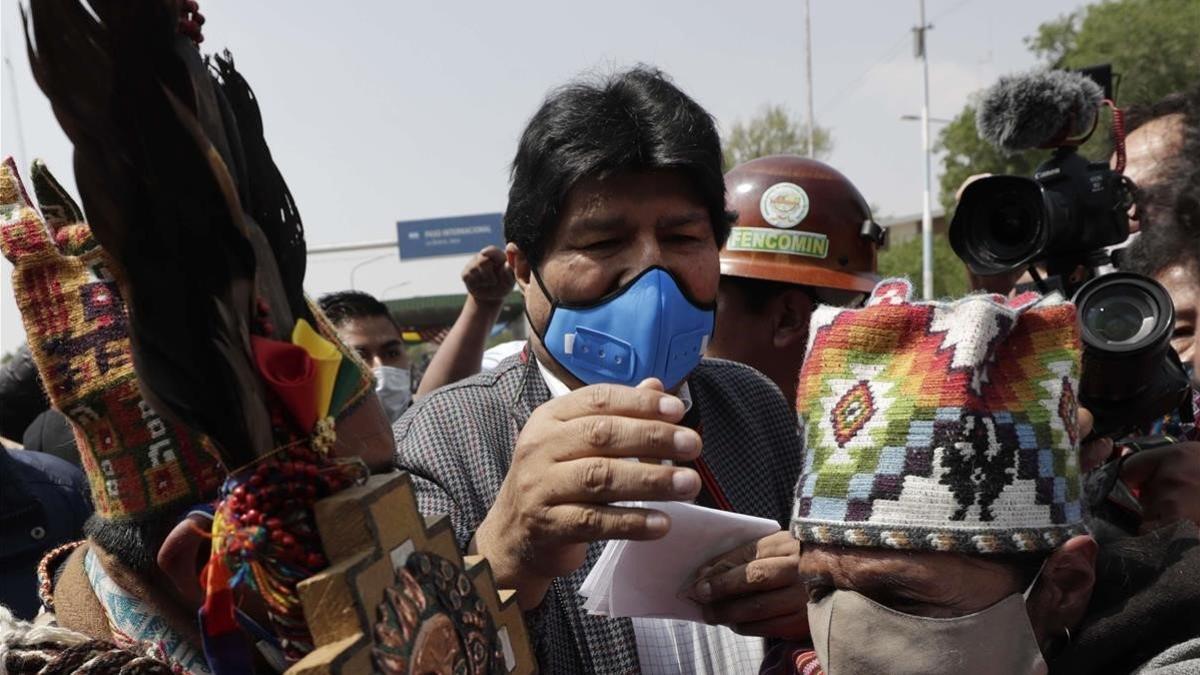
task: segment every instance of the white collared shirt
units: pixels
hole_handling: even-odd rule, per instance
[[[551,372],[540,364],[534,356],[533,360],[537,365],[540,373],[551,394],[551,398],[557,398],[570,392],[570,388]],[[691,410],[692,404],[692,400],[688,383],[685,381],[680,387],[678,392],[675,395],[684,403],[685,409],[685,413]]]

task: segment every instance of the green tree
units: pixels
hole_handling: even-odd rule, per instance
[[[956,191],[969,176],[982,173],[1031,175],[1038,164],[1046,159],[1047,152],[1039,150],[1008,154],[996,148],[978,136],[976,129],[976,108],[969,103],[953,120],[942,129],[935,144],[935,151],[942,153],[943,171],[940,180],[940,199],[944,212],[950,216],[956,203]]]
[[[807,123],[792,116],[783,105],[768,104],[764,106],[756,116],[744,123],[740,120],[735,122],[725,140],[724,159],[726,169],[759,157],[776,154],[794,154],[807,156]],[[827,159],[834,147],[830,131],[817,124],[814,128],[814,159]]]
[[[1200,3],[1195,0],[1112,0],[1094,4],[1040,25],[1034,35],[1026,39],[1026,44],[1046,68],[1075,68],[1110,62],[1119,78],[1116,95],[1121,107],[1152,102],[1168,94],[1185,88],[1195,81],[1200,70]],[[953,210],[956,190],[969,175],[980,173],[1013,173],[1027,176],[1049,154],[1045,151],[1031,151],[1007,156],[980,139],[975,130],[975,106],[969,102],[956,118],[940,132],[936,148],[943,153],[943,172],[940,182],[942,204],[948,214]],[[1080,152],[1096,160],[1110,153],[1107,112],[1101,126]]]
[[[1047,66],[1059,68],[1077,68],[1109,62],[1121,77],[1117,91],[1118,101],[1123,107],[1133,103],[1148,103],[1195,82],[1200,72],[1200,4],[1193,0],[1121,0],[1090,5],[1080,10],[1041,25],[1035,35],[1026,39],[1026,44]]]
[[[934,296],[939,298],[948,297],[960,297],[968,292],[969,284],[964,264],[956,257],[945,234],[934,233]],[[878,272],[881,278],[894,277],[906,277],[911,280],[919,294],[922,277],[922,242],[919,236],[899,244],[891,245],[885,250],[880,252],[878,260]]]

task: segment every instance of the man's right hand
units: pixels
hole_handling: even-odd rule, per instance
[[[702,485],[698,474],[692,469],[633,461],[627,459],[689,461],[699,457],[702,442],[697,431],[678,425],[685,412],[681,399],[663,392],[661,383],[651,378],[635,388],[606,384],[587,386],[550,401],[535,410],[518,437],[511,465],[494,503],[475,535],[475,550],[488,559],[499,587],[516,589],[519,605],[527,610],[539,605],[552,579],[577,569],[585,560],[588,542],[612,539],[650,540],[664,536],[670,527],[668,516],[658,511],[611,506],[612,502],[686,500],[694,498]]]

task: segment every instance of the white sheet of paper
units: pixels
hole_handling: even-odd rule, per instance
[[[693,621],[703,621],[700,606],[690,599],[677,597],[700,567],[713,558],[738,546],[779,531],[776,521],[703,507],[683,502],[638,502],[619,505],[654,509],[666,513],[671,519],[671,527],[667,535],[655,541],[610,541],[579,590],[586,599],[584,607],[593,613],[619,617],[672,618]]]

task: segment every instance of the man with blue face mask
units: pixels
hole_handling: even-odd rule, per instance
[[[728,604],[739,609],[738,634],[726,627],[648,619],[618,619],[587,615],[577,591],[609,539],[659,539],[672,525],[664,513],[614,505],[626,501],[684,500],[786,522],[800,457],[795,416],[776,387],[747,366],[701,358],[713,331],[719,272],[718,252],[729,231],[719,141],[711,116],[655,70],[642,67],[598,81],[576,82],[552,93],[531,120],[518,146],[505,220],[507,260],[525,297],[531,336],[525,351],[502,362],[497,369],[431,393],[396,424],[398,465],[413,475],[420,506],[426,513],[447,512],[462,548],[487,556],[500,587],[514,588],[528,620],[542,671],[555,673],[662,672],[756,672],[763,653],[762,635],[794,636],[806,627],[796,569],[800,547],[786,535],[763,541],[759,554],[770,571]],[[681,587],[689,580],[662,580]]]

